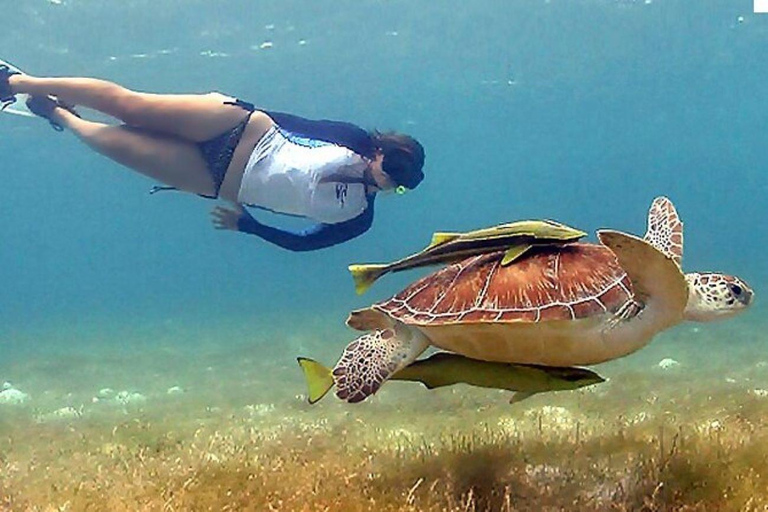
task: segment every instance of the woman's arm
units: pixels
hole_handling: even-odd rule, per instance
[[[271,227],[259,222],[253,217],[241,206],[237,205],[237,211],[218,206],[212,211],[213,221],[216,229],[229,229],[256,235],[265,240],[286,249],[297,252],[316,250],[339,244],[355,238],[369,229],[373,220],[373,203],[369,202],[368,207],[358,216],[350,220],[334,224],[318,224],[305,229],[296,231]]]

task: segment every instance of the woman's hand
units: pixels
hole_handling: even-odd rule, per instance
[[[228,208],[220,206],[216,206],[211,212],[212,221],[215,229],[222,230],[229,230],[238,231],[239,229],[238,223],[244,216],[251,217],[240,204],[233,204],[233,208]]]

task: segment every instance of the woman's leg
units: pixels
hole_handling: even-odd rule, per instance
[[[139,128],[108,125],[81,119],[62,108],[56,108],[51,115],[51,119],[72,131],[89,147],[117,162],[156,180],[185,191],[208,196],[215,194],[213,181],[198,148],[194,143],[171,136],[149,132]]]
[[[223,103],[234,99],[218,93],[200,94],[152,94],[133,91],[108,81],[89,78],[39,78],[22,74],[9,77],[9,82],[13,93],[24,93],[36,96],[52,95],[65,102],[97,110],[121,120],[128,125],[179,137],[194,142],[201,142],[215,137],[237,125],[248,114],[241,107]]]

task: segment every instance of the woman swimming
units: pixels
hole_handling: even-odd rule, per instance
[[[315,250],[344,242],[362,234],[372,225],[376,192],[390,190],[402,191],[415,188],[423,179],[424,150],[420,143],[408,135],[392,132],[366,131],[350,123],[324,120],[312,121],[288,114],[257,109],[254,105],[219,93],[199,94],[153,94],[133,91],[108,81],[90,78],[41,78],[22,73],[6,64],[0,64],[0,99],[3,108],[15,102],[17,94],[28,94],[27,106],[33,113],[48,120],[56,130],[68,129],[92,149],[127,167],[167,185],[156,189],[177,189],[211,198],[220,198],[234,203],[234,208],[217,206],[212,213],[214,227],[253,234],[279,246],[294,251]],[[270,227],[258,221],[244,209],[243,205],[313,220],[312,227],[297,231]],[[124,124],[112,125],[82,119],[75,110],[76,106],[88,107],[119,119]]]

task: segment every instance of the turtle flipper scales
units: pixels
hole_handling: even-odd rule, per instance
[[[414,361],[428,346],[428,341],[422,336],[416,335],[408,329],[383,329],[362,335],[349,344],[343,352],[332,373],[337,387],[336,392],[337,397],[350,403],[360,402],[378,391],[382,384],[398,371]]]
[[[680,219],[674,206],[668,198],[662,196],[655,198],[648,212],[647,229],[644,239],[659,250],[673,259],[678,266],[682,266],[683,248],[683,223]]]

